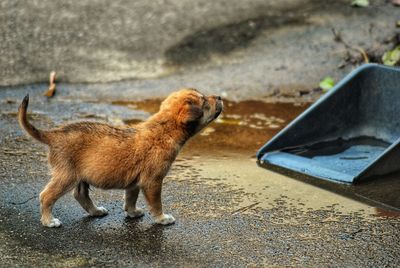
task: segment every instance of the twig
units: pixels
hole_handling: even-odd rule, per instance
[[[49,80],[49,84],[50,84],[48,89],[43,95],[47,97],[52,97],[54,94],[56,89],[56,85],[55,81],[56,77],[56,72],[54,71],[53,70],[50,74]]]
[[[16,150],[9,148],[4,148],[1,152],[6,155],[20,155],[35,154],[41,156],[47,156],[47,154],[46,153],[30,150]]]
[[[364,60],[364,63],[369,63],[369,58],[367,54],[363,48],[359,47],[351,47],[351,49],[358,51],[362,56]]]
[[[240,212],[243,212],[248,210],[258,205],[259,204],[261,203],[259,202],[258,202],[251,204],[251,205],[240,208],[232,212],[232,215],[234,215]]]
[[[3,153],[7,155],[25,155],[29,153],[29,151],[14,151],[2,150]]]
[[[20,202],[10,202],[10,204],[15,205],[20,205],[24,204],[37,197],[37,195],[34,195],[34,196],[24,201]]]
[[[339,32],[335,30],[337,29],[333,28],[331,29],[334,36],[334,41],[341,43],[345,46],[345,48],[349,50],[353,50],[359,52],[363,58],[363,59],[365,63],[369,63],[369,58],[367,54],[363,48],[356,46],[352,46],[343,40],[342,36],[341,36],[340,32]]]

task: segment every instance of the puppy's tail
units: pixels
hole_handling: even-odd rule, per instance
[[[18,120],[20,125],[30,136],[39,141],[46,144],[49,144],[48,138],[46,136],[43,132],[43,131],[39,130],[29,123],[27,117],[27,109],[29,102],[29,95],[26,95],[23,100],[18,110]]]

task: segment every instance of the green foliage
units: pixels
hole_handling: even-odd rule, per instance
[[[385,52],[383,56],[382,55],[382,60],[384,64],[389,66],[393,66],[400,63],[400,46],[397,46],[397,47],[390,51]]]
[[[332,88],[335,84],[334,79],[328,76],[326,77],[319,83],[319,87],[325,92],[326,92]]]
[[[365,7],[369,6],[369,0],[353,0],[352,2],[352,6],[361,7]]]

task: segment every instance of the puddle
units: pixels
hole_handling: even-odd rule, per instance
[[[252,155],[269,139],[296,117],[300,113],[309,106],[309,104],[273,103],[267,103],[260,101],[248,101],[238,102],[224,101],[224,111],[218,119],[206,128],[193,139],[189,141],[186,147],[197,152],[205,152],[222,153],[227,151],[234,152],[240,152]],[[134,109],[138,109],[150,113],[154,113],[158,111],[161,100],[146,100],[141,102],[125,101],[116,101],[111,103],[115,105],[122,105]],[[131,126],[141,121],[140,120],[131,119],[123,121]]]
[[[209,152],[240,152],[254,156],[258,149],[306,108],[308,104],[301,104],[297,106],[289,103],[266,103],[259,101],[246,101],[237,103],[233,102],[224,102],[225,106],[223,114],[213,123],[195,138],[189,141],[188,148],[206,153]]]

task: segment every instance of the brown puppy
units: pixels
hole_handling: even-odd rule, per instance
[[[125,190],[125,200],[124,209],[128,217],[139,217],[144,215],[143,210],[135,206],[140,189],[143,192],[156,223],[165,225],[174,223],[175,219],[170,215],[163,213],[161,199],[162,182],[179,151],[187,140],[219,116],[223,107],[222,99],[217,96],[205,96],[193,89],[183,89],[171,94],[161,105],[160,110],[146,121],[133,128],[118,128],[106,124],[91,122],[85,122],[75,123],[49,130],[38,130],[28,122],[26,114],[29,99],[27,95],[19,108],[18,119],[21,126],[28,134],[37,140],[49,146],[49,160],[52,170],[52,178],[40,195],[41,211],[41,221],[44,226],[51,227],[59,227],[62,223],[52,216],[52,208],[56,201],[67,192],[74,190],[74,197],[91,216],[102,216],[107,214],[107,209],[95,206],[89,195],[89,185],[105,189],[117,188]]]

